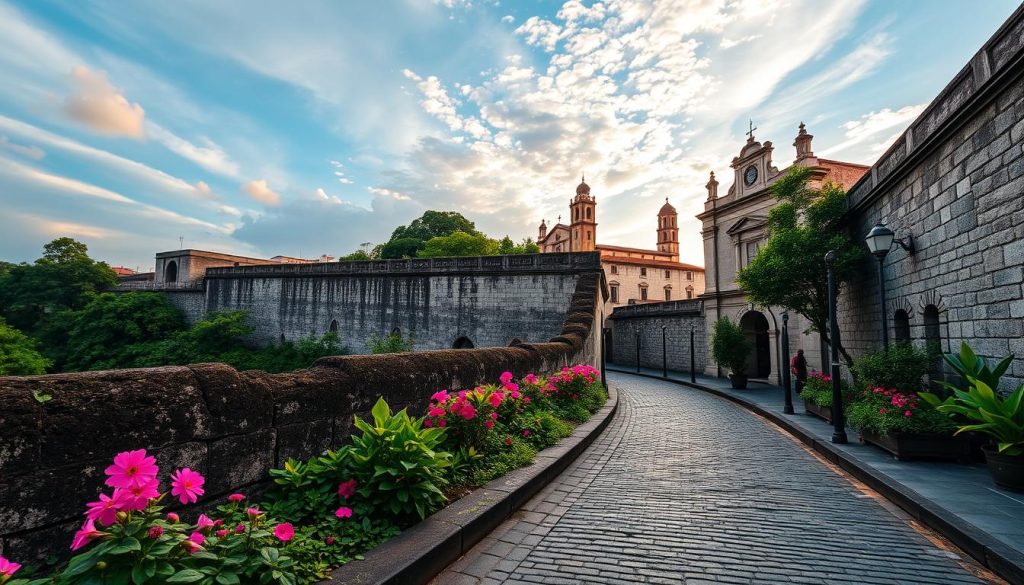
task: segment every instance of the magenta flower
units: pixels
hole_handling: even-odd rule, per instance
[[[506,445],[511,446],[513,442],[513,440],[511,436],[507,436],[505,441]]]
[[[329,545],[333,545],[335,543],[335,539],[333,536],[329,536],[324,539],[325,544]]]
[[[489,420],[485,421],[484,425],[487,429],[491,429],[495,426],[493,425],[495,424],[493,420]]]
[[[87,510],[85,514],[87,518],[94,521],[98,521],[103,525],[111,525],[115,523],[117,512],[121,510],[125,504],[125,499],[123,495],[116,492],[113,497],[100,493],[98,501],[87,503]]]
[[[245,530],[245,525],[241,523],[239,523],[235,528],[235,532],[239,534],[243,533]]]
[[[527,383],[533,385],[534,385],[538,383],[538,379],[533,373],[529,373],[522,379]]]
[[[445,415],[446,411],[444,407],[439,405],[435,405],[437,406],[432,406],[428,408],[428,416],[435,417],[440,417]]]
[[[502,384],[507,384],[511,382],[514,377],[511,372],[506,371],[500,375],[500,380]]]
[[[144,449],[123,452],[116,455],[113,460],[113,464],[104,470],[108,477],[106,484],[113,487],[122,488],[128,488],[145,485],[156,476],[159,470],[154,457],[148,456]]]
[[[528,429],[524,429],[521,434],[525,437],[529,437],[530,436],[530,432]]]
[[[138,511],[145,510],[150,500],[159,496],[159,480],[154,478],[145,484],[128,488],[121,488],[115,489],[114,495],[114,499],[123,501],[123,509],[129,511]]]
[[[176,471],[171,478],[172,487],[171,494],[178,497],[182,504],[195,503],[199,497],[204,494],[203,484],[205,483],[204,477],[200,474],[188,468],[184,468]]]
[[[251,507],[247,509],[246,513],[251,522],[252,521],[256,520],[259,516],[263,514],[263,512],[257,508]]]
[[[192,532],[188,539],[181,541],[181,544],[191,555],[202,550],[202,545],[205,541],[205,536],[198,532]]]
[[[458,414],[467,420],[471,420],[476,417],[477,413],[475,408],[467,402]]]
[[[503,386],[505,390],[509,392],[510,393],[518,393],[519,389],[518,385],[514,383],[508,383]]]
[[[190,541],[200,545],[205,542],[205,535],[197,531],[194,531],[190,534],[189,539]]]
[[[147,535],[152,539],[156,539],[164,534],[164,529],[160,526],[155,526],[148,528]]]
[[[215,525],[214,521],[205,514],[201,514],[197,521],[196,528],[201,531],[205,531],[206,529],[214,527]]]
[[[226,529],[216,530],[215,535],[219,538],[223,538],[227,536],[230,532]]]
[[[447,424],[446,419],[442,418],[437,421],[437,422],[438,427],[445,428]]]
[[[169,512],[166,517],[167,517],[168,522],[173,523],[171,524],[176,523],[180,521],[180,519],[179,515],[173,512]]]
[[[433,422],[429,419],[425,419],[423,423],[423,426],[427,428],[432,428],[433,426]]]
[[[335,516],[340,519],[348,518],[352,517],[353,513],[352,509],[348,507],[340,507],[335,511]]]
[[[489,403],[496,408],[500,406],[505,396],[501,393],[496,392],[491,394],[488,398]]]
[[[912,416],[912,412],[910,410],[906,410],[904,413],[905,418],[906,417],[910,417]]]
[[[0,555],[0,576],[9,578],[20,569],[22,565],[9,560]]]
[[[95,528],[94,520],[90,518],[86,520],[82,527],[75,533],[71,546],[71,550],[78,550],[94,539],[102,536],[103,534]]]
[[[247,497],[243,494],[239,493],[234,493],[229,495],[227,499],[231,502],[236,503],[244,500]]]
[[[274,529],[274,535],[283,542],[289,542],[293,537],[295,532],[292,524],[288,523],[283,523],[277,525]]]
[[[447,401],[449,397],[448,392],[443,390],[432,395],[431,399],[439,403],[443,403]]]
[[[358,485],[357,481],[354,479],[350,479],[340,484],[338,488],[337,492],[340,497],[344,499],[348,499],[356,493],[356,489]]]

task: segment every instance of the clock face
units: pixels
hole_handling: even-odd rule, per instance
[[[752,185],[757,179],[758,175],[758,171],[755,165],[750,165],[744,172],[744,181],[746,186]]]

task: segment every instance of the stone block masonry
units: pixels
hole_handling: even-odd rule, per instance
[[[609,339],[607,348],[609,360],[620,365],[635,366],[637,361],[637,333],[640,333],[640,363],[641,367],[663,368],[662,333],[664,327],[666,363],[669,370],[691,371],[690,330],[694,332],[694,357],[697,372],[703,372],[707,364],[707,333],[703,302],[698,300],[681,300],[666,302],[634,305],[616,308],[608,320]]]
[[[235,490],[258,495],[267,485],[269,468],[281,465],[288,457],[307,458],[342,443],[352,431],[353,414],[365,416],[380,395],[394,408],[422,412],[432,393],[445,388],[463,388],[497,380],[502,371],[547,373],[573,363],[601,363],[599,331],[607,289],[600,270],[574,275],[572,288],[566,293],[558,331],[549,341],[507,347],[322,358],[309,369],[276,375],[257,371],[240,372],[221,363],[157,368],[0,378],[0,553],[24,561],[67,552],[72,532],[81,522],[86,503],[95,499],[104,481],[103,470],[117,451],[144,448],[156,454],[164,487],[173,468],[188,466],[206,476],[204,502],[212,502]],[[33,393],[49,394],[53,399],[40,404]],[[525,336],[530,321],[520,323]]]

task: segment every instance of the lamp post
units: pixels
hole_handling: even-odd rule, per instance
[[[879,294],[881,317],[881,327],[883,348],[888,349],[888,333],[885,283],[884,278],[884,260],[893,245],[894,241],[910,254],[914,254],[914,248],[912,236],[908,236],[905,240],[896,240],[894,232],[879,221],[869,232],[865,237],[865,241],[870,251],[878,260]]]
[[[601,346],[601,360],[600,364],[601,368],[601,378],[603,387],[607,389],[606,366],[608,346],[607,340],[610,333],[610,329],[602,329]]]
[[[828,252],[825,257],[827,268],[828,292],[829,334],[831,361],[831,368],[830,373],[832,384],[833,397],[832,406],[832,417],[834,428],[832,443],[847,444],[847,438],[843,413],[843,399],[841,389],[841,381],[839,369],[839,359],[838,348],[840,343],[836,309],[837,284],[834,272],[834,264],[837,253],[833,250]]]
[[[782,330],[782,341],[783,363],[782,373],[784,396],[784,414],[794,414],[793,402],[791,392],[791,381],[789,365],[790,361],[789,352],[788,321],[788,312],[783,311],[782,316],[783,325]]]
[[[691,327],[690,336],[690,373],[691,383],[696,383],[695,360],[695,349],[694,345],[695,341],[695,331],[694,327]]]
[[[667,378],[667,326],[662,326],[662,342],[663,374],[663,378]]]
[[[636,373],[640,374],[640,365],[641,347],[640,345],[641,341],[640,332],[638,328],[635,336],[636,342]]]

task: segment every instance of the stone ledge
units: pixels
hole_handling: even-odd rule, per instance
[[[513,471],[488,483],[367,553],[364,561],[354,561],[335,570],[328,584],[411,585],[426,583],[469,550],[510,516],[516,510],[555,478],[591,444],[609,424],[618,407],[618,391],[609,385],[609,400],[590,420],[576,428],[572,435],[538,454],[534,464]]]
[[[617,372],[660,380],[704,391],[730,401],[770,421],[798,439],[828,460],[881,494],[916,519],[936,531],[972,556],[977,561],[1013,585],[1024,585],[1024,556],[1015,550],[968,522],[964,521],[948,510],[852,455],[836,448],[832,443],[820,440],[792,423],[781,413],[777,413],[724,391],[688,381],[668,379],[656,375],[618,371]]]

